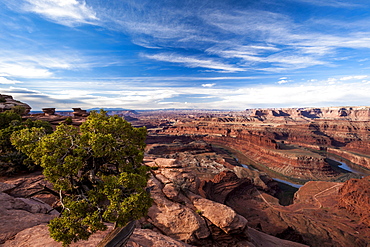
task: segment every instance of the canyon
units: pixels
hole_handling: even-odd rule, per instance
[[[143,164],[151,168],[148,186],[153,202],[147,216],[137,221],[127,246],[315,246],[368,246],[370,242],[370,220],[369,216],[370,202],[370,135],[370,107],[332,107],[321,108],[248,109],[244,111],[171,110],[145,111],[113,111],[130,121],[133,126],[147,126],[148,133]],[[46,224],[52,218],[59,214],[52,208],[57,198],[51,195],[40,194],[28,196],[48,183],[40,172],[0,178],[0,204],[3,223],[0,238],[0,246],[62,246],[49,237]],[[55,126],[65,121],[71,115],[71,125],[79,126],[86,118],[89,113],[76,107],[73,114],[60,114],[51,108],[37,114],[24,114],[23,118],[40,119],[48,121]],[[90,240],[74,243],[70,246],[95,246],[113,228],[110,224],[107,231],[94,234]]]

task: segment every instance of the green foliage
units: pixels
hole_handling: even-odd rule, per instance
[[[68,117],[64,120],[64,123],[68,125],[72,124],[73,121],[71,117],[70,116]]]
[[[195,212],[200,215],[202,215],[202,210],[197,209]]]
[[[153,224],[149,223],[142,225],[142,227],[140,228],[145,229],[153,229],[154,228]]]
[[[90,204],[87,200],[68,200],[66,197],[65,207],[73,210],[66,210],[63,215],[63,217],[55,218],[50,222],[49,227],[50,236],[57,241],[63,242],[63,246],[65,246],[72,242],[75,242],[79,240],[87,240],[90,235],[90,231],[95,232],[99,230],[105,230],[106,226],[102,222],[98,211],[94,211],[95,209]]]
[[[13,111],[9,110],[11,111],[6,111],[2,113],[0,113],[0,129],[2,129],[8,127],[12,121],[17,120],[20,122],[21,120],[22,122],[21,116]]]
[[[151,204],[151,199],[149,193],[145,191],[149,168],[141,165],[144,153],[146,134],[146,128],[133,128],[130,123],[117,116],[111,117],[107,116],[105,111],[98,112],[92,112],[85,123],[81,125],[79,129],[73,126],[60,124],[53,133],[47,134],[40,128],[23,129],[13,134],[11,138],[13,144],[20,150],[25,153],[37,164],[44,168],[43,173],[48,180],[53,183],[55,189],[60,190],[64,207],[60,218],[53,219],[49,224],[51,235],[54,239],[66,245],[81,239],[86,239],[93,233],[104,228],[103,222],[114,222],[118,226],[122,226],[133,220],[144,216]]]
[[[25,114],[26,110],[27,109],[23,106],[18,105],[11,108],[11,110],[15,112],[17,114],[21,115]]]
[[[11,144],[10,139],[12,133],[19,130],[28,128],[37,127],[43,128],[43,132],[47,133],[51,133],[52,129],[51,125],[47,122],[42,121],[38,120],[37,121],[33,121],[29,119],[24,122],[22,122],[21,116],[12,110],[0,113],[0,175],[11,175],[17,173],[21,171],[30,171],[36,168],[32,162],[28,159],[26,155],[21,152],[17,151],[15,147]]]

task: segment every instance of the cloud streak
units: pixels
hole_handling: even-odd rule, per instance
[[[71,90],[67,88],[63,90],[56,88],[46,93],[30,89],[11,86],[6,88],[7,84],[2,85],[2,93],[9,93],[17,99],[28,103],[36,110],[46,107],[57,106],[58,110],[69,110],[74,107],[81,107],[86,109],[96,107],[111,107],[137,109],[161,109],[165,107],[176,108],[213,109],[226,109],[241,110],[247,108],[274,107],[312,107],[358,105],[366,105],[370,91],[370,83],[363,79],[367,75],[347,75],[349,76],[317,80],[311,79],[301,83],[294,83],[284,76],[279,80],[292,82],[287,83],[264,85],[252,85],[237,88],[215,87],[214,83],[201,84],[197,86],[178,86],[174,87],[169,85],[160,87],[142,86],[123,86],[115,88],[93,87]],[[61,84],[68,84],[68,82],[57,82]],[[144,86],[148,84],[143,81]],[[351,80],[351,84],[346,82]]]
[[[204,68],[216,70],[223,72],[231,73],[232,72],[238,72],[245,71],[245,69],[236,67],[236,66],[231,65],[220,62],[213,59],[206,59],[190,56],[185,56],[173,53],[160,53],[158,54],[151,55],[147,54],[142,54],[142,56],[147,58],[152,59],[159,61],[168,62],[177,64],[181,64],[190,68]]]

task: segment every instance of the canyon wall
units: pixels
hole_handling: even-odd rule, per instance
[[[280,144],[273,138],[274,134],[261,129],[234,128],[229,126],[224,126],[204,125],[200,126],[187,124],[185,127],[181,125],[169,128],[164,132],[167,134],[177,135],[192,134],[197,135],[199,138],[211,143],[224,145],[242,152],[254,161],[264,165],[270,169],[290,177],[306,180],[315,179],[326,179],[338,175],[331,168],[326,161],[324,157],[304,149],[291,149],[287,150],[284,145]]]
[[[329,180],[340,175],[337,169],[333,169],[326,158],[329,153],[337,155],[363,168],[370,169],[370,121],[366,121],[369,108],[365,107],[359,108],[339,108],[305,109],[289,109],[271,110],[257,110],[248,117],[216,117],[212,116],[195,118],[187,121],[180,121],[163,128],[163,134],[176,135],[192,135],[212,143],[226,146],[242,152],[255,162],[286,176],[303,180]],[[355,116],[352,121],[343,116]],[[305,116],[305,120],[294,118],[292,116],[300,117]]]
[[[260,109],[247,109],[246,112],[252,117],[257,117],[261,119],[268,119],[282,117],[292,118],[297,120],[300,119],[343,119],[356,121],[360,120],[362,121],[366,121],[370,120],[370,107],[366,106],[360,107],[335,107],[313,108],[282,108]]]

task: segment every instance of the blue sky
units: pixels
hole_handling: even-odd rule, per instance
[[[14,98],[30,104],[34,111],[46,107],[55,107],[59,110],[69,110],[73,107],[90,108],[110,107],[132,109],[192,108],[197,109],[232,109],[237,110],[260,107],[298,107],[355,106],[369,105],[370,85],[370,5],[367,1],[322,0],[243,0],[33,0],[15,0],[0,2],[0,94],[12,94]]]

